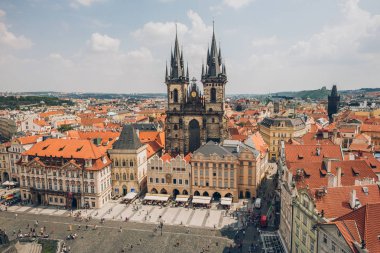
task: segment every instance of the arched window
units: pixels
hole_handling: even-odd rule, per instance
[[[115,166],[118,166],[118,160],[116,158],[115,162]]]
[[[174,103],[178,103],[178,91],[179,90],[175,89],[173,91],[173,101]]]
[[[119,180],[119,175],[120,174],[116,173],[116,180]]]
[[[210,102],[215,103],[216,101],[216,89],[215,88],[211,88],[210,93]]]
[[[134,164],[132,160],[130,160],[130,167],[133,167],[134,165]]]
[[[126,165],[126,161],[124,159],[122,162],[122,166],[125,167]]]
[[[178,130],[178,125],[176,123],[174,126],[174,130]]]
[[[134,177],[132,172],[130,175],[130,180],[134,180]]]
[[[123,173],[123,180],[126,181],[127,180],[126,175],[127,174]]]

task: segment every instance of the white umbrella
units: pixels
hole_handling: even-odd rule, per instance
[[[3,186],[10,186],[10,182],[8,181],[4,181],[6,182],[2,183]]]

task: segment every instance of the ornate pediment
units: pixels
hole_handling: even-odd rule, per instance
[[[74,162],[76,161],[71,160],[70,161],[63,165],[62,168],[63,169],[67,169],[72,170],[77,169],[81,169],[81,166],[76,163]]]
[[[46,167],[46,165],[41,161],[40,160],[37,156],[36,158],[35,158],[29,162],[28,163],[27,162],[25,166],[30,167],[35,167],[39,168],[42,167]]]

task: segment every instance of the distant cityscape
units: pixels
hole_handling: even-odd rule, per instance
[[[128,19],[126,26],[138,26],[133,22],[143,16],[163,14],[180,1],[153,1],[136,6],[134,1],[119,1],[121,8],[108,9],[106,1],[72,0],[66,8],[59,3],[45,10],[54,11],[70,8],[70,19],[78,20],[72,25],[62,22],[42,31],[59,30],[51,42],[41,34],[45,47],[84,39],[76,33],[69,42],[63,39],[65,32],[78,26],[93,34],[81,49],[70,57],[55,53],[48,54],[40,48],[21,61],[12,50],[29,49],[35,45],[28,37],[12,34],[12,24],[5,23],[13,17],[0,8],[0,45],[12,48],[0,62],[7,75],[0,82],[17,90],[16,84],[52,79],[51,91],[40,91],[40,86],[25,87],[24,92],[0,91],[0,253],[59,253],[192,252],[257,253],[380,253],[380,98],[380,88],[340,89],[356,82],[371,83],[370,68],[377,65],[377,57],[358,45],[375,43],[369,39],[376,38],[379,16],[361,9],[356,1],[344,0],[339,7],[345,18],[339,25],[329,28],[325,23],[322,31],[285,49],[278,50],[290,39],[274,37],[250,40],[248,48],[256,50],[254,54],[246,53],[239,40],[248,40],[243,29],[260,20],[270,27],[286,21],[270,23],[252,9],[244,15],[244,9],[257,1],[222,1],[205,9],[220,17],[228,7],[239,26],[217,32],[214,20],[208,26],[193,9],[186,12],[192,27],[178,22],[149,22],[134,31],[123,31],[133,38],[125,52],[120,39],[94,32],[94,28],[117,30],[116,25],[91,18],[90,5],[105,4],[97,15],[111,18],[121,10]],[[89,79],[93,90],[99,90],[95,84],[109,79],[100,90],[108,90],[108,85],[117,83],[120,77],[140,81],[141,75],[152,83],[157,74],[149,71],[161,65],[162,79],[154,80],[164,93],[150,92],[149,87],[127,87],[145,92],[125,93],[70,92],[58,92],[71,89],[57,85],[62,81]],[[247,94],[248,86],[233,84],[230,78],[246,80],[263,73],[284,79],[283,91],[252,81],[258,94]],[[287,84],[298,78],[331,80],[340,75],[351,82],[321,84],[319,89],[308,89],[317,86],[292,87]],[[225,44],[219,43],[219,36],[233,41],[233,48],[225,51]],[[326,8],[318,9],[319,3],[312,3],[313,12],[330,15]],[[45,52],[42,61],[28,59],[38,50]],[[170,45],[164,58],[160,49],[170,35]],[[281,12],[294,14],[295,6],[281,6]],[[197,64],[200,74],[189,75],[189,67]],[[32,14],[37,16],[38,1],[31,1]],[[241,20],[240,15],[254,16],[255,20]],[[297,78],[288,73],[295,65],[297,69]],[[238,63],[232,55],[249,59]],[[230,85],[240,92],[228,94]],[[29,71],[9,71],[15,66]],[[129,51],[136,39],[138,49]],[[21,13],[29,13],[26,9],[16,8]],[[300,23],[297,18],[289,26]],[[16,10],[12,3],[7,10]],[[371,58],[369,68],[364,62]],[[158,10],[155,5],[166,5]],[[137,11],[143,5],[144,13]],[[67,80],[65,73],[72,73]]]

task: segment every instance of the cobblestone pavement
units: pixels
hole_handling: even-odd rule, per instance
[[[119,252],[123,249],[127,252],[202,252],[203,249],[209,252],[237,252],[237,248],[233,248],[234,242],[226,236],[223,236],[219,230],[178,226],[164,225],[162,231],[162,236],[159,228],[154,232],[158,224],[152,224],[116,221],[106,221],[101,224],[98,220],[94,220],[87,222],[77,222],[71,217],[33,214],[29,213],[18,213],[17,216],[13,213],[9,212],[0,212],[0,228],[6,231],[11,240],[17,237],[13,234],[20,229],[25,234],[28,230],[28,223],[31,227],[38,220],[37,232],[41,227],[45,226],[50,238],[65,240],[68,235],[76,233],[79,236],[74,240],[66,240],[66,244],[71,247],[71,252],[91,253],[102,252]],[[233,250],[229,250],[231,244]],[[88,229],[85,228],[87,223]],[[71,227],[72,231],[68,231]]]
[[[90,216],[94,219],[99,220],[101,219],[117,221],[125,221],[126,217],[131,222],[154,224],[161,220],[168,225],[180,225],[192,227],[214,228],[219,229],[226,227],[237,229],[242,226],[241,222],[229,214],[227,214],[225,210],[216,209],[216,203],[213,204],[211,209],[190,209],[182,207],[162,207],[158,206],[142,205],[138,199],[135,203],[127,205],[119,203],[119,201],[111,201],[104,205],[101,209],[77,210],[72,213],[68,210],[45,206],[34,207],[30,206],[14,206],[8,207],[8,212],[34,214],[65,217],[74,216],[80,212],[82,217],[86,217]],[[231,209],[234,210],[242,204],[240,203],[234,203]],[[137,207],[137,211],[133,210]]]

